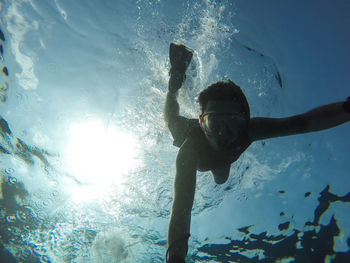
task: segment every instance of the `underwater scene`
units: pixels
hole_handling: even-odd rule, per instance
[[[322,105],[345,100],[350,94],[350,28],[350,1],[303,0],[216,0],[0,0],[0,263],[16,262],[135,263],[154,263],[166,261],[168,227],[171,211],[178,148],[173,145],[173,138],[163,118],[163,113],[169,78],[169,46],[172,42],[184,44],[194,51],[183,86],[179,91],[180,114],[188,118],[197,118],[201,113],[198,101],[200,92],[214,82],[230,79],[240,86],[248,100],[252,117],[266,117],[279,118],[303,113]],[[299,263],[350,262],[350,138],[350,122],[337,127],[317,132],[256,141],[231,166],[229,179],[223,184],[216,184],[210,171],[197,173],[197,178],[186,262],[238,262],[243,263],[264,262]]]

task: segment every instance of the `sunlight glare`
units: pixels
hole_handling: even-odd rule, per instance
[[[80,183],[87,185],[98,185],[101,187],[113,184],[121,184],[127,173],[137,166],[137,143],[135,138],[130,134],[122,132],[114,127],[106,127],[98,121],[91,121],[83,123],[71,123],[69,132],[70,136],[67,149],[67,165],[70,172]]]

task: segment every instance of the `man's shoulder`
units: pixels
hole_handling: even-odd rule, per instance
[[[200,129],[200,125],[199,124],[198,119],[188,118],[181,116],[179,116],[174,119],[173,125],[182,130],[182,131],[186,131],[186,134],[189,135],[193,130],[197,130]]]
[[[190,118],[189,118],[179,115],[175,116],[169,121],[169,124],[180,125],[192,125],[199,124],[198,119]]]
[[[201,129],[200,128],[199,123],[197,119],[192,119],[181,116],[177,116],[171,120],[168,125],[170,131],[174,139],[174,141],[173,145],[179,147],[183,144],[186,139],[189,138],[193,139],[200,136]]]

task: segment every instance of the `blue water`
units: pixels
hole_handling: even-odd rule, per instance
[[[252,116],[280,117],[301,113],[321,105],[342,100],[349,96],[350,42],[350,3],[346,1],[245,1],[158,1],[56,0],[51,1],[19,0],[0,0],[0,28],[3,33],[0,80],[0,185],[0,226],[1,262],[164,262],[177,150],[161,116],[167,89],[169,64],[168,51],[170,41],[184,43],[195,51],[184,86],[179,96],[182,115],[196,118],[200,112],[196,100],[200,91],[213,82],[229,78],[242,87],[250,104]],[[193,210],[187,262],[349,262],[350,246],[350,197],[348,164],[350,159],[349,124],[321,132],[256,142],[232,165],[230,179],[223,185],[215,185],[210,173],[199,173]]]

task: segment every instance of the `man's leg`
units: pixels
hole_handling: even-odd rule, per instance
[[[224,165],[224,166],[214,169],[211,170],[212,173],[215,181],[218,184],[222,184],[226,182],[229,176],[230,170],[230,165]]]

